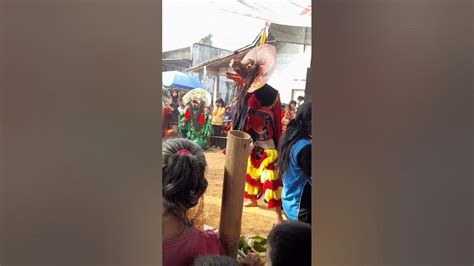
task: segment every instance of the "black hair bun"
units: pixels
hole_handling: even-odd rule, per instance
[[[170,139],[163,144],[163,197],[165,201],[165,208],[168,210],[176,210],[185,211],[197,205],[201,197],[207,188],[208,183],[204,175],[207,164],[202,149],[196,144],[188,140],[182,139]],[[181,150],[186,150],[190,152],[186,154],[177,152]]]

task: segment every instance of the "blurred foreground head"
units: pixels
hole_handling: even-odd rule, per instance
[[[268,236],[267,253],[268,258],[267,265],[278,266],[296,265],[301,266],[311,266],[311,226],[305,223],[299,222],[283,222],[283,223],[276,225],[271,231]]]

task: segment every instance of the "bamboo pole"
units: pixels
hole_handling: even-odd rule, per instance
[[[221,211],[219,231],[219,236],[223,247],[227,256],[236,257],[239,245],[243,206],[243,199],[245,184],[245,180],[248,158],[250,151],[250,142],[251,136],[244,132],[231,130],[228,134],[227,141],[225,164]]]

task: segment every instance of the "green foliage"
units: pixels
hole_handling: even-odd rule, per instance
[[[203,38],[199,41],[199,43],[211,46],[213,45],[213,41],[212,40],[213,34],[209,34]]]
[[[245,236],[241,236],[240,239],[239,244],[238,257],[239,261],[240,261],[244,260],[248,253],[249,254],[253,254],[258,256],[263,264],[265,264],[267,259],[266,260],[267,255],[266,253],[267,249],[266,245],[267,243],[267,239],[258,235],[257,235],[246,238]]]

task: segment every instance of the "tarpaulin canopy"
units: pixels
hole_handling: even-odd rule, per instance
[[[238,0],[240,1],[233,1],[213,2],[213,5],[221,10],[235,14],[259,19],[273,23],[281,24],[290,26],[311,27],[311,19],[312,11],[311,0],[283,0],[261,1]]]
[[[176,88],[186,89],[190,90],[195,88],[202,87],[199,81],[192,77],[184,73],[177,71],[167,71],[162,73],[162,82],[164,86]]]
[[[272,23],[269,28],[269,34],[273,35],[274,39],[280,42],[284,42],[298,44],[307,45],[311,45],[312,42],[311,27],[290,26]]]

